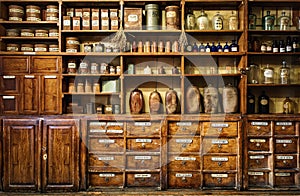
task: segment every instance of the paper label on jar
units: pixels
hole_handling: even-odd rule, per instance
[[[177,122],[176,125],[179,126],[191,126],[192,124],[192,122]]]
[[[109,20],[101,20],[101,25],[104,26],[109,26]]]
[[[152,141],[152,139],[136,139],[136,142],[139,143],[151,143]]]
[[[33,33],[21,32],[21,37],[34,37],[34,34]]]
[[[135,121],[134,126],[150,126],[153,124],[150,122],[136,122]]]
[[[276,122],[276,125],[281,126],[291,126],[292,124],[292,122]]]
[[[138,20],[138,15],[130,14],[131,15],[127,15],[129,16],[127,17],[129,22],[137,22]]]
[[[87,63],[80,63],[80,68],[84,69],[88,67]]]
[[[211,160],[214,161],[220,161],[227,162],[229,160],[228,157],[212,157]]]
[[[99,138],[98,143],[102,143],[109,144],[115,143],[115,140],[105,139],[100,139]]]
[[[43,78],[48,79],[56,79],[58,77],[54,75],[48,75],[50,76],[46,76]]]
[[[277,156],[275,157],[279,160],[293,160],[293,156]]]
[[[116,159],[112,156],[107,156],[109,157],[98,157],[98,160],[103,161],[111,161]]]
[[[35,52],[46,52],[47,50],[47,48],[35,48]]]
[[[99,26],[99,20],[92,20],[92,26]]]
[[[111,20],[111,26],[115,26],[114,27],[118,26],[118,20]]]
[[[41,19],[36,17],[27,17],[26,20],[29,21],[41,21]]]
[[[250,156],[250,159],[264,159],[266,157],[263,155],[258,155],[254,156]]]
[[[99,174],[99,177],[115,177],[115,174],[111,174],[108,173],[104,174]]]
[[[108,121],[107,126],[122,126],[125,124],[122,122],[109,122]]]
[[[135,156],[134,159],[137,160],[150,160],[153,158],[150,156]]]
[[[264,173],[262,172],[248,172],[248,175],[253,176],[263,176]]]
[[[73,20],[73,26],[75,27],[79,27],[80,25],[80,20]]]
[[[90,122],[90,126],[105,126],[106,124],[106,122]]]
[[[275,173],[275,176],[280,177],[287,177],[292,175],[289,173]]]
[[[274,73],[273,70],[267,69],[269,70],[265,70],[264,72],[264,76],[268,78],[272,78]]]
[[[106,11],[101,11],[101,17],[103,17],[101,18],[108,17],[108,12]]]
[[[113,11],[115,12],[110,12],[110,17],[113,18],[114,17],[118,17],[118,12],[117,12]]]
[[[46,17],[46,21],[58,21],[58,17],[50,16],[51,17]]]
[[[15,99],[15,96],[3,96],[3,99]]]
[[[49,52],[59,52],[59,48],[49,48]]]
[[[176,12],[174,11],[168,11],[166,15],[167,18],[172,18],[176,17]]]
[[[82,26],[86,27],[90,26],[90,24],[89,20],[83,20]]]
[[[267,141],[264,139],[250,139],[250,142],[252,143],[256,142],[254,143],[264,143]]]
[[[189,173],[177,173],[174,175],[178,178],[188,177],[192,177],[193,175]]]
[[[3,79],[15,79],[17,77],[15,76],[3,76]]]
[[[60,35],[57,33],[49,33],[49,37],[58,37]]]
[[[23,13],[25,12],[21,9],[14,8],[10,8],[9,11],[11,13],[17,13],[15,12],[19,13]]]
[[[282,140],[278,139],[277,138],[276,143],[292,143],[292,140]]]
[[[191,139],[176,139],[176,143],[182,143],[186,144],[190,144],[194,141]]]
[[[70,26],[71,25],[71,21],[69,20],[64,20],[63,22],[63,26]]]
[[[27,9],[26,10],[27,14],[28,12],[31,13],[40,13],[40,10],[31,8]]]
[[[33,48],[29,47],[21,47],[21,51],[33,51]]]
[[[77,49],[66,49],[66,52],[75,53],[77,52]]]
[[[9,17],[9,21],[22,21],[22,18],[16,17]]]
[[[254,125],[263,126],[268,126],[268,122],[251,122],[251,125],[256,126]]]
[[[224,128],[229,127],[229,124],[225,123],[213,123],[212,122],[211,127],[216,128]]]
[[[212,142],[212,144],[228,144],[228,140],[222,139],[213,139]]]
[[[53,12],[58,13],[58,9],[54,8],[49,8],[48,7],[47,12]]]
[[[151,174],[135,174],[134,177],[137,178],[151,178]]]
[[[196,161],[196,158],[194,157],[175,157],[175,160],[180,161]]]
[[[211,174],[211,177],[216,178],[227,178],[228,176],[228,174]]]
[[[16,47],[7,47],[7,51],[18,51],[18,48]]]
[[[117,133],[115,134],[119,133],[123,133],[123,130],[112,129],[108,129],[107,132],[108,133]]]

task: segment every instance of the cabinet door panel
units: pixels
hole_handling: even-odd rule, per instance
[[[0,93],[11,93],[18,94],[20,90],[19,88],[20,78],[19,76],[9,75],[5,75],[0,77]]]
[[[9,73],[7,74],[16,73],[28,73],[29,71],[29,57],[21,56],[4,56],[0,58],[1,59],[0,73]]]
[[[34,56],[33,58],[32,56],[31,68],[31,72],[36,73],[61,73],[61,65],[60,67],[61,61],[61,57],[53,56]]]
[[[42,149],[44,149],[42,157],[42,191],[56,190],[78,191],[79,187],[79,124],[79,120],[73,119],[45,119],[43,126],[43,136]]]
[[[3,119],[3,143],[4,141],[3,150],[4,155],[3,160],[4,165],[3,176],[3,187],[4,191],[21,190],[28,190],[37,191],[40,187],[39,178],[40,180],[40,164],[39,159],[40,155],[39,146],[36,139],[40,132],[40,125],[39,120],[31,119]]]
[[[0,113],[7,115],[14,115],[19,114],[19,105],[20,99],[19,95],[2,95],[4,96],[0,96]]]
[[[25,75],[21,83],[22,92],[21,111],[22,114],[36,114],[38,113],[39,105],[39,96],[38,98],[39,90],[39,80],[38,76],[30,75]]]
[[[61,100],[62,102],[61,95],[62,90],[61,85],[61,79],[59,76],[55,75],[49,75],[47,76],[42,76],[41,78],[40,97],[41,95],[40,104],[40,114],[60,114],[61,112]]]

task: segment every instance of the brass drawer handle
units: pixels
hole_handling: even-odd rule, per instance
[[[222,162],[218,162],[218,166],[222,167],[220,166],[222,166]]]
[[[283,144],[283,146],[285,149],[288,145],[287,144]]]
[[[182,161],[182,165],[186,165],[187,162],[186,161]]]
[[[142,127],[142,131],[145,132],[145,127]]]
[[[105,182],[109,182],[109,178],[107,177],[105,177]]]
[[[223,128],[217,128],[218,133],[219,132],[222,132]]]
[[[218,144],[218,148],[222,148],[222,144]]]
[[[258,129],[256,130],[261,130],[261,127],[259,126],[255,127]]]
[[[260,164],[260,161],[258,160],[255,161],[257,162],[255,163]]]
[[[259,147],[262,145],[260,143],[256,143],[256,146]]]
[[[222,183],[222,178],[217,178],[217,180],[219,184]]]
[[[146,147],[145,143],[142,143],[141,145],[144,150]]]
[[[186,127],[181,128],[182,131],[186,131],[187,130]]]
[[[287,162],[286,160],[285,160],[283,160],[283,164],[285,164],[286,166]]]
[[[284,126],[283,125],[282,130],[285,130],[287,128]]]
[[[187,144],[182,144],[182,148],[186,148],[187,146]]]
[[[182,182],[187,182],[187,180],[184,176],[182,179]]]
[[[105,144],[105,148],[109,148],[109,144]]]

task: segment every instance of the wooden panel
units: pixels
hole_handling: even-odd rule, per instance
[[[38,114],[39,110],[39,78],[38,76],[30,75],[25,75],[21,83],[22,94],[21,107],[21,112],[19,113],[26,114]]]
[[[253,121],[248,123],[248,135],[256,135],[254,136],[263,135],[271,135],[271,122],[267,121]]]
[[[126,147],[128,151],[132,151],[154,152],[160,152],[161,140],[159,139],[145,139],[140,138],[136,139],[127,139]]]
[[[294,187],[299,186],[295,184],[296,182],[295,176],[296,177],[295,173],[291,172],[276,172],[275,175],[275,187]]]
[[[275,153],[297,153],[298,145],[298,139],[296,138],[276,138],[274,142],[275,144]]]
[[[0,96],[0,112],[5,115],[15,115],[19,114],[19,107],[20,99],[19,95],[2,95],[4,96]]]
[[[199,172],[169,172],[168,175],[168,188],[200,188],[201,182],[201,173]]]
[[[160,136],[161,131],[161,127],[162,125],[159,121],[157,122],[128,122],[127,125],[127,134],[129,135],[146,136]]]
[[[187,122],[169,122],[168,125],[168,134],[171,135],[191,135],[189,134],[196,135],[200,135],[200,128],[201,130],[200,123],[198,122],[191,122],[185,121]]]
[[[123,152],[124,150],[124,142],[123,138],[108,138],[94,137],[90,137],[89,142],[89,148],[90,152],[94,152],[98,153],[103,152]]]
[[[225,156],[203,156],[203,169],[206,170],[214,170],[221,171],[232,170],[236,170],[237,168],[237,157],[235,156],[227,156],[223,155]]]
[[[79,119],[46,119],[43,126],[42,153],[42,172],[43,176],[42,183],[42,191],[57,190],[79,191],[79,126]]]
[[[200,137],[194,136],[196,137],[176,137],[168,138],[168,152],[199,152],[200,150]]]
[[[237,122],[203,122],[203,126],[202,131],[203,129],[202,135],[205,136],[214,136],[225,137],[223,136],[230,137],[236,137],[238,128]]]
[[[237,153],[238,146],[237,143],[238,143],[236,139],[218,138],[204,138],[202,142],[202,151],[204,154],[209,153]]]
[[[61,57],[55,56],[33,56],[31,60],[31,72],[34,73],[61,73]]]
[[[271,167],[271,159],[270,155],[254,154],[256,155],[248,155],[248,169],[266,169]]]
[[[119,171],[124,169],[125,167],[124,156],[122,155],[112,155],[90,154],[89,157],[89,172],[90,170],[97,171]]]
[[[123,187],[123,173],[89,173],[89,185],[93,187]]]
[[[20,85],[19,87],[20,82],[20,78],[19,76],[11,75],[0,76],[0,93],[4,93],[5,94],[9,93],[14,94],[20,93]]]
[[[275,122],[275,135],[294,135],[296,134],[295,125],[294,127],[294,122]]]
[[[4,56],[0,57],[1,62],[0,69],[0,73],[8,74],[19,73],[29,73],[29,57],[23,56]]]
[[[39,120],[33,118],[31,119],[3,119],[3,143],[4,141],[3,150],[3,155],[4,153],[3,162],[3,191],[18,191],[25,190],[38,191],[40,188],[40,163],[39,159],[40,155],[39,145],[37,138],[39,138],[40,131],[40,125]]]
[[[203,185],[204,187],[213,188],[218,187],[229,188],[235,188],[236,186],[236,174],[231,174],[217,173],[213,173],[209,174],[207,173],[203,175]]]
[[[177,154],[179,155],[169,155],[168,160],[168,170],[173,171],[193,171],[200,170],[200,166],[201,162],[200,156],[194,155],[181,155]]]
[[[251,151],[270,151],[270,138],[248,138],[248,150]]]
[[[278,169],[276,168],[284,169],[293,168],[297,168],[297,162],[298,164],[297,156],[295,155],[288,155],[284,154],[286,155],[275,155],[275,168]]]
[[[144,169],[151,170],[160,169],[160,156],[148,155],[127,155],[126,160],[126,169],[136,169],[136,170],[140,169]]]
[[[250,171],[252,172],[248,172],[248,183],[250,187],[265,187],[270,186],[270,175],[272,175],[268,172],[254,171]]]
[[[160,183],[160,174],[158,173],[128,173],[126,174],[127,186],[130,187],[159,187]]]

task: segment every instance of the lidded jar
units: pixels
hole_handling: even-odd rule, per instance
[[[200,16],[197,18],[197,25],[199,30],[208,30],[208,20],[209,22],[207,14],[205,13],[203,9],[202,8]]]
[[[166,12],[166,25],[167,29],[171,30],[178,29],[179,29],[180,21],[179,7],[177,6],[168,6],[165,8]]]
[[[222,15],[218,12],[213,16],[212,23],[213,30],[220,30],[224,29],[223,25],[224,19]]]
[[[259,82],[259,66],[256,64],[252,64],[254,63],[250,64],[248,72],[248,83],[251,84],[258,84]]]
[[[179,102],[178,98],[177,93],[175,90],[170,88],[166,93],[165,96],[165,103],[166,113],[169,114],[176,114],[177,112]]]
[[[157,114],[162,113],[162,108],[163,108],[161,95],[160,94],[157,90],[155,90],[151,92],[149,98],[149,105],[150,113],[153,114]]]
[[[159,28],[159,5],[157,4],[147,4],[146,6],[145,4],[146,18],[146,29],[149,30],[158,30]]]
[[[186,112],[189,113],[200,113],[200,109],[201,101],[200,92],[198,87],[191,85],[193,86],[189,86],[186,92]]]
[[[131,91],[129,100],[130,112],[133,114],[138,114],[142,113],[142,112],[144,108],[144,100],[142,91],[136,88],[137,89],[135,89]]]
[[[229,83],[223,89],[222,97],[223,103],[223,107],[224,113],[236,113],[238,109],[238,95],[237,88],[233,86]]]
[[[210,84],[208,86],[204,88],[204,112],[207,113],[217,113],[218,109],[218,102],[219,98],[218,89],[214,87]]]

